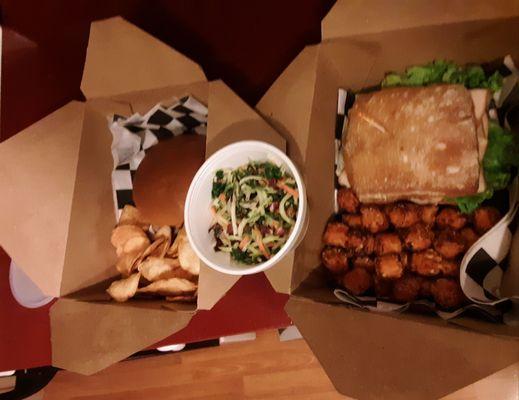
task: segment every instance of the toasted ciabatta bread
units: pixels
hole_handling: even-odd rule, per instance
[[[462,85],[435,85],[427,87],[383,89],[377,92],[357,95],[355,103],[349,112],[348,130],[343,145],[345,171],[350,184],[362,202],[382,203],[405,199],[421,203],[437,203],[448,197],[455,197],[477,193],[479,188],[480,164],[478,141],[478,129],[481,121],[475,115],[475,99],[487,98],[486,93],[473,94]]]

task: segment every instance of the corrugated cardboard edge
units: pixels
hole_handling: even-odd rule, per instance
[[[241,99],[223,82],[218,80],[210,83],[208,107],[209,107],[207,140],[206,147],[206,158],[210,156],[221,147],[239,140],[262,140],[274,145],[284,151],[287,149],[285,141],[276,130],[272,127]],[[199,286],[198,309],[207,310],[212,308],[240,278],[239,276],[227,275],[213,270],[202,264],[199,280]],[[290,284],[290,273],[276,273],[267,275],[274,289],[286,294]],[[271,269],[279,269],[284,271],[293,269],[289,256]]]
[[[72,207],[85,104],[73,101],[69,103],[1,144],[0,149],[0,182],[4,191],[0,198],[1,218],[0,242],[6,251],[16,263],[47,296],[59,297],[66,249],[68,245],[68,222]],[[55,218],[58,213],[63,218]]]
[[[433,25],[458,22],[511,17],[519,14],[519,3],[515,0],[503,0],[498,3],[490,2],[486,0],[465,1],[459,0],[437,0],[433,1],[425,0],[339,0],[325,17],[322,22],[322,40],[355,35],[416,27],[426,25]]]
[[[154,37],[120,17],[114,17],[108,19],[92,22],[81,85],[81,89],[87,98],[111,96],[116,94],[128,92],[128,87],[135,91],[191,83],[206,80],[205,74],[199,65]]]
[[[314,352],[319,355],[319,361],[339,392],[355,398],[368,400],[383,399],[389,400],[406,399],[436,399],[472,383],[514,363],[519,359],[519,341],[511,339],[506,340],[487,335],[483,335],[452,327],[441,321],[435,321],[447,325],[439,328],[434,325],[387,316],[374,313],[352,310],[347,313],[342,312],[344,306],[319,303],[306,299],[291,297],[286,307],[288,313]],[[406,365],[406,374],[399,370],[398,365]],[[370,353],[358,349],[369,349],[377,357],[370,357]],[[439,350],[434,352],[420,350],[433,347]],[[456,371],[452,371],[451,365],[457,365]],[[339,353],[336,347],[339,343],[341,347]]]
[[[50,312],[52,353],[52,365],[75,372],[88,375],[96,372],[130,356],[135,353],[137,349],[143,349],[154,344],[185,327],[194,315],[194,311],[177,311],[140,308],[111,303],[84,302],[61,298],[53,305]]]
[[[283,72],[256,106],[257,111],[287,140],[287,153],[291,159],[297,165],[306,183],[309,171],[304,170],[306,156],[309,151],[308,142],[315,87],[317,62],[319,51],[319,46],[310,46],[305,48]],[[291,289],[297,287],[307,275],[295,273],[290,271]],[[308,200],[310,209],[314,206],[309,192]],[[296,248],[294,262],[297,263],[297,259],[301,256]],[[312,218],[312,214],[310,210],[310,222]]]

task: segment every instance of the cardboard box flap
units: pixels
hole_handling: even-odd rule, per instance
[[[224,274],[213,269],[207,266],[202,262],[201,263],[200,272],[198,286],[199,284],[197,303],[197,308],[200,310],[211,310],[217,302],[228,292],[239,279],[241,277],[237,276]]]
[[[309,46],[304,49],[279,77],[256,107],[262,116],[283,135],[287,142],[287,153],[300,170],[305,181],[310,212],[309,217],[309,227],[318,224],[329,217],[328,210],[333,209],[333,201],[327,198],[323,203],[322,198],[323,191],[333,192],[333,160],[330,164],[329,179],[324,178],[320,168],[315,168],[316,163],[320,165],[323,159],[333,159],[328,156],[334,152],[334,140],[332,136],[322,134],[322,130],[311,130],[311,118],[314,106],[322,110],[322,105],[315,101],[315,85],[317,78],[316,74],[319,51],[319,46]],[[320,232],[313,232],[309,229],[301,245],[296,249],[293,265],[310,264],[314,267],[318,262],[317,256],[321,242]],[[298,267],[291,270],[291,288],[296,288],[305,278],[309,271]],[[336,93],[330,95],[334,102],[336,97]]]
[[[125,103],[131,105],[131,113],[126,116],[129,116],[133,113],[139,113],[143,116],[158,103],[170,104],[187,95],[191,95],[204,104],[208,104],[209,83],[204,81],[194,83],[175,85],[141,91],[133,91],[109,97],[111,101]]]
[[[369,312],[350,310],[346,314],[342,305],[320,304],[307,299],[290,297],[286,310],[317,357],[338,391],[361,400],[376,399],[436,399],[472,383],[514,363],[519,359],[519,346],[517,340],[506,340],[445,326],[440,329],[436,326],[417,321],[405,320]],[[447,324],[438,319],[436,323]]]
[[[210,156],[217,150],[231,143],[242,140],[261,140],[271,144],[277,147],[282,151],[286,151],[286,143],[283,137],[262,118],[221,80],[209,82],[209,107],[206,152],[206,157]]]
[[[275,265],[275,267],[268,269],[265,274],[273,289],[278,293],[287,294],[291,294],[291,288],[292,274],[294,265],[295,255],[295,249],[287,254],[284,258]]]
[[[286,147],[285,140],[262,118],[221,81],[209,82],[208,123],[206,146],[206,158],[211,156],[217,150],[231,143],[242,140],[261,140],[269,143],[285,151]],[[203,265],[200,272],[198,305],[198,309],[211,309],[238,280],[239,276],[226,275],[213,270]],[[268,276],[274,288],[286,291],[289,287],[290,277],[288,273],[274,276]],[[287,257],[272,269],[281,268],[286,270],[286,264],[291,269],[290,257]]]
[[[69,223],[72,207],[82,128],[84,109],[84,103],[71,102],[9,139],[0,144],[0,184],[5,190],[0,199],[0,244],[16,263],[46,295],[57,297],[60,293],[62,271],[65,260]]]
[[[178,312],[172,312],[166,309],[161,310],[135,307],[112,303],[100,303],[84,302],[67,299],[59,299],[52,307],[50,312],[51,326],[52,358],[52,365],[83,374],[92,374],[112,364],[128,357],[138,351],[154,344],[185,327],[193,316],[194,311]]]
[[[104,20],[96,21],[91,24],[90,34],[81,84],[81,89],[87,98],[107,96],[128,92],[129,87],[133,90],[142,90],[174,85],[184,84],[206,80],[204,73],[199,65],[139,28],[120,17],[114,17]]]
[[[422,0],[395,0],[391,1],[381,0],[339,0],[325,17],[322,22],[322,40],[355,35],[388,31],[428,25],[436,25],[456,22],[503,18],[519,15],[519,3],[515,0],[502,0],[498,4],[484,0],[475,0],[469,2],[461,0],[438,0],[434,1]]]
[[[202,262],[198,286],[199,284],[197,307],[200,310],[211,310],[217,302],[230,290],[240,277],[238,276],[223,274],[209,267]],[[265,274],[273,289],[278,293],[289,294],[290,290],[291,276],[293,267],[294,253],[292,251],[274,267],[265,272]]]
[[[319,46],[308,46],[298,55],[276,80],[256,106],[257,111],[287,140],[287,153],[300,170],[304,174],[305,155],[307,148],[307,133],[309,128],[314,92],[318,51]]]
[[[68,228],[68,240],[64,263],[60,294],[66,295],[115,275],[115,253],[110,243],[110,236],[116,221],[112,190],[111,178],[113,166],[113,160],[111,150],[112,137],[110,133],[106,117],[112,113],[124,115],[131,112],[130,105],[102,99],[87,102],[85,107],[79,155],[77,163],[76,178]]]

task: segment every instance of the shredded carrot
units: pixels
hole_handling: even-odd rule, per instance
[[[227,201],[226,200],[226,197],[224,193],[222,193],[219,195],[219,199],[223,202]]]
[[[263,243],[260,238],[260,240],[258,242],[258,246],[263,255],[268,259],[269,257],[270,259],[270,255],[268,251],[265,247]]]
[[[288,186],[283,182],[278,182],[277,186],[281,189],[286,193],[291,195],[294,199],[297,199],[298,197],[298,190],[296,189],[294,189]]]
[[[254,233],[256,237],[257,238],[255,238],[258,244],[259,249],[264,256],[268,259],[270,258],[270,255],[263,242],[261,234],[258,229],[254,229]]]
[[[212,215],[215,216],[217,213],[216,209],[213,205],[210,209]]]
[[[241,241],[239,245],[239,247],[241,251],[245,251],[246,246],[250,243],[250,237],[246,235],[245,235]]]

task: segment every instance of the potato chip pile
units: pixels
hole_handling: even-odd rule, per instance
[[[108,294],[116,301],[124,302],[136,295],[140,297],[157,296],[163,297],[168,301],[195,301],[197,292],[200,261],[191,247],[183,227],[173,239],[174,231],[170,226],[155,227],[143,221],[137,208],[126,204],[123,210],[118,224],[114,229],[111,236],[111,243],[115,247],[118,258],[116,267],[123,278],[113,282],[107,290]]]

